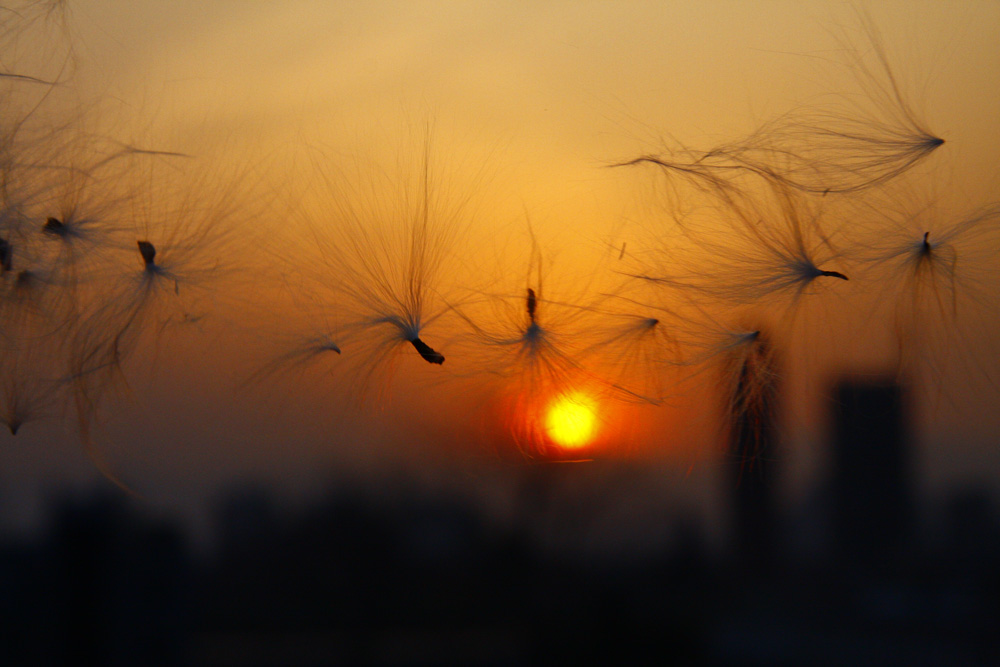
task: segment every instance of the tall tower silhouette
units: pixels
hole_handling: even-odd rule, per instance
[[[834,442],[832,458],[833,529],[837,555],[859,565],[891,567],[901,556],[911,537],[913,510],[910,451],[905,425],[904,390],[893,381],[865,382],[848,381],[838,385],[834,410]]]

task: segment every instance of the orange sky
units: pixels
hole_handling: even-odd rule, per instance
[[[381,196],[373,169],[413,178],[419,171],[428,136],[430,162],[441,211],[462,208],[434,296],[439,307],[486,294],[518,298],[543,273],[544,299],[558,301],[617,291],[623,279],[613,263],[623,242],[632,257],[662,249],[667,215],[655,168],[605,169],[610,163],[661,150],[670,136],[690,147],[706,148],[744,135],[780,113],[832,100],[861,98],[856,76],[844,69],[844,42],[866,49],[855,11],[839,2],[513,2],[509,3],[445,2],[72,2],[67,19],[76,70],[58,104],[86,110],[87,126],[128,142],[188,153],[214,164],[208,179],[239,173],[250,193],[236,217],[252,227],[247,258],[256,264],[219,303],[224,315],[206,325],[211,343],[178,347],[177,359],[210,358],[192,372],[202,388],[173,393],[191,380],[187,373],[167,368],[162,385],[138,386],[131,412],[161,425],[164,441],[133,454],[134,425],[123,425],[114,456],[142,480],[161,468],[182,477],[191,466],[223,476],[237,470],[294,469],[296,457],[319,459],[326,428],[363,433],[352,457],[393,428],[353,423],[341,387],[312,391],[335,375],[311,373],[303,400],[276,400],[286,389],[252,391],[214,408],[206,407],[268,360],[302,323],[317,322],[289,296],[288,257],[311,257],[309,221],[323,218],[324,190],[312,165],[320,154],[334,174],[382,205],[400,192]],[[914,189],[940,194],[941,210],[958,215],[999,199],[996,160],[1000,150],[1000,90],[994,75],[1000,68],[1000,5],[994,2],[875,2],[867,9],[883,36],[902,90],[926,124],[948,142],[914,172]],[[436,337],[448,360],[442,370],[405,358],[377,422],[394,413],[424,422],[428,441],[462,422],[453,438],[474,438],[492,418],[459,418],[448,405],[463,405],[495,389],[494,379],[480,365],[496,362],[459,334],[461,321],[452,319]],[[858,300],[802,314],[803,337],[820,342],[794,354],[793,386],[803,390],[790,424],[802,438],[791,468],[807,472],[815,467],[819,389],[807,376],[828,376],[844,359],[838,328],[857,325],[838,316],[869,297],[852,282]],[[623,405],[627,451],[681,448],[685,465],[706,460],[693,438],[712,429],[712,410],[691,406],[705,386],[694,381],[663,408]],[[928,422],[927,459],[952,476],[966,475],[984,462],[1000,473],[1000,456],[980,443],[998,424],[943,405]],[[969,444],[956,451],[941,444],[959,423]],[[976,416],[962,376],[945,379]],[[186,445],[201,429],[217,445],[215,452]],[[156,413],[160,400],[190,416],[168,421]],[[991,341],[969,342],[975,357],[996,355]],[[873,355],[868,342],[852,351],[855,359]],[[995,414],[996,392],[980,408]],[[310,444],[276,444],[283,436]],[[47,467],[22,457],[18,465]],[[847,215],[833,204],[828,215]]]

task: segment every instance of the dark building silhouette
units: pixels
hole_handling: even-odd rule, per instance
[[[881,484],[885,476],[860,477],[857,450],[839,453],[840,537],[847,547],[829,557],[805,558],[780,551],[770,554],[782,567],[752,571],[745,551],[739,561],[717,557],[705,540],[700,518],[680,511],[671,524],[673,540],[638,555],[631,540],[619,541],[622,515],[616,513],[613,527],[600,509],[615,498],[626,498],[657,471],[614,468],[592,475],[582,497],[560,490],[568,476],[603,471],[593,466],[547,465],[513,471],[527,489],[514,515],[497,516],[470,502],[466,495],[439,492],[396,478],[388,493],[385,477],[361,483],[333,481],[322,497],[298,507],[277,503],[266,488],[245,484],[219,500],[216,550],[194,558],[174,523],[144,507],[143,501],[105,494],[69,497],[52,507],[45,535],[33,540],[6,541],[0,532],[0,655],[4,665],[648,664],[711,665],[994,665],[1000,642],[1000,576],[996,568],[999,534],[995,501],[987,488],[957,488],[942,511],[941,538],[930,551],[912,544],[905,567],[858,569],[843,553],[876,553],[883,536],[872,537],[892,513],[868,515],[867,508],[889,501],[865,484]],[[897,386],[867,397],[869,386],[842,389],[847,398],[836,406],[842,437],[849,426],[863,432],[847,443],[862,449],[864,437],[886,437],[851,409],[857,401],[899,426],[901,395]],[[665,527],[662,514],[628,513],[635,528],[651,534]],[[767,505],[743,504],[747,524]],[[566,548],[552,548],[551,531],[562,531]],[[748,464],[740,483],[753,479],[758,463]],[[597,552],[585,548],[600,536],[607,548]],[[877,439],[864,450],[869,455],[891,439]],[[863,464],[905,468],[903,461]],[[910,491],[905,474],[895,493]]]
[[[63,497],[53,506],[46,536],[33,544],[0,543],[0,654],[3,665],[108,665],[148,665],[152,667],[185,664],[184,648],[189,632],[191,576],[183,533],[173,522],[138,510],[121,494],[105,493],[83,498],[72,496]]]
[[[911,464],[906,425],[905,394],[900,384],[890,381],[864,382],[843,382],[837,389],[834,410],[834,442],[832,454],[832,487],[834,552],[848,562],[866,567],[894,567],[903,556],[912,536],[914,514]]]

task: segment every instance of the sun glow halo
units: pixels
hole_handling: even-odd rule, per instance
[[[564,449],[573,450],[581,448],[591,443],[595,435],[597,423],[596,401],[585,393],[577,391],[558,395],[548,406],[545,417],[546,432],[553,442]]]

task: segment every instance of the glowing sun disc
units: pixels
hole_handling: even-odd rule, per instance
[[[592,398],[580,392],[575,392],[560,395],[550,403],[546,412],[545,425],[547,433],[554,443],[565,449],[576,449],[584,447],[592,441],[597,427],[596,403]]]

